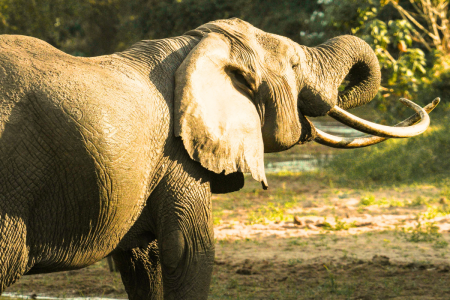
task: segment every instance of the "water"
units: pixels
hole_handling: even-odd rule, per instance
[[[265,172],[268,173],[291,172],[296,172],[311,171],[319,169],[322,167],[331,159],[332,155],[325,155],[302,155],[302,157],[292,159],[292,156],[289,156],[290,160],[282,161],[270,161],[266,162],[265,167]]]
[[[279,155],[273,156],[269,153],[266,157],[265,169],[266,173],[293,172],[313,171],[319,169],[325,165],[334,156],[323,154],[292,154],[288,156]],[[319,120],[313,120],[314,124],[318,129],[337,136],[350,137],[359,137],[365,135],[360,132],[331,119],[321,119]]]

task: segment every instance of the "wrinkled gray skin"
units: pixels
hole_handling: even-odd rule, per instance
[[[35,38],[5,35],[0,40],[0,292],[23,275],[77,269],[92,264],[111,254],[119,269],[130,299],[206,299],[208,293],[214,257],[214,248],[210,197],[212,193],[234,192],[243,186],[243,172],[248,172],[265,186],[263,152],[281,151],[315,138],[314,128],[304,116],[324,116],[333,105],[348,108],[367,103],[376,93],[380,80],[378,63],[370,48],[357,37],[341,36],[315,48],[301,46],[286,38],[265,33],[238,19],[209,23],[179,37],[138,43],[122,53],[92,58],[72,57]],[[350,81],[346,90],[338,96],[338,87],[346,76]]]

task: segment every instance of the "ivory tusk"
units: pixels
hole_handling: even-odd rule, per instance
[[[415,110],[419,115],[421,120],[418,124],[406,127],[400,127],[386,126],[370,122],[355,116],[336,106],[331,109],[328,115],[340,122],[359,131],[377,136],[388,138],[403,138],[415,136],[425,131],[429,125],[430,121],[428,114],[418,105],[402,97],[399,101],[403,104]]]
[[[335,136],[322,131],[316,128],[317,136],[314,140],[316,142],[330,147],[339,148],[344,148],[348,149],[365,147],[379,143],[384,141],[388,139],[388,138],[376,136],[370,136],[358,138],[347,138]],[[402,127],[414,125],[416,123],[421,119],[420,115],[417,113],[399,123],[393,127]],[[422,109],[428,114],[440,103],[440,98],[436,98],[430,103]]]

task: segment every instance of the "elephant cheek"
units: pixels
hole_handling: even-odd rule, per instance
[[[299,143],[301,141],[305,142],[311,139],[314,134],[311,126],[308,120],[301,114],[285,111],[284,112],[272,117],[266,115],[264,126],[262,128],[262,133],[264,144],[264,152],[266,153],[283,151],[288,149]]]
[[[301,130],[299,126],[293,126],[292,128],[287,126],[277,126],[274,130],[268,129],[263,127],[262,132],[263,130],[264,151],[265,153],[278,152],[286,150],[290,148],[298,142],[301,134]]]

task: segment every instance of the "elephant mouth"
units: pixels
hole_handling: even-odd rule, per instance
[[[370,122],[357,117],[336,106],[331,109],[328,113],[329,116],[346,125],[359,131],[369,134],[368,136],[357,138],[348,138],[335,136],[327,133],[315,128],[316,133],[314,140],[317,143],[336,148],[358,148],[365,147],[379,143],[391,138],[405,138],[418,135],[425,131],[430,124],[430,120],[428,115],[440,102],[439,98],[434,99],[433,101],[423,108],[409,100],[402,98],[399,102],[415,110],[416,114],[393,126],[386,126]]]

